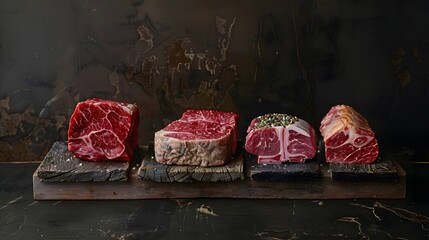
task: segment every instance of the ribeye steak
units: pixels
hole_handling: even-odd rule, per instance
[[[346,105],[338,105],[331,108],[327,115],[322,119],[320,129],[322,135],[324,140],[325,148],[325,157],[327,162],[340,163],[357,163],[366,164],[374,162],[377,158],[379,150],[377,141],[373,132],[365,118],[351,107]]]
[[[121,103],[113,101],[97,99],[92,99],[78,103],[72,116],[71,117],[68,132],[68,150],[78,158],[85,160],[99,161],[106,160],[115,160],[130,161],[134,151],[138,144],[139,110],[136,104]]]
[[[180,119],[174,121],[161,130],[155,133],[154,144],[155,158],[157,162],[165,164],[211,166],[218,166],[223,165],[231,159],[237,148],[237,128],[239,115],[232,112],[225,112],[213,110],[186,110]]]
[[[314,129],[305,121],[296,117],[285,114],[271,113],[253,119],[248,128],[245,145],[245,149],[250,153],[258,156],[258,164],[273,163],[278,164],[286,161],[295,162],[303,162],[314,157],[316,153],[316,135]]]

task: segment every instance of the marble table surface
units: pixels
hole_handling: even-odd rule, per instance
[[[429,239],[429,201],[423,190],[411,175],[409,191],[405,199],[389,199],[309,200],[253,200],[231,199],[189,199],[171,200],[57,201],[37,201],[33,200],[32,180],[31,176],[37,167],[38,163],[0,163],[0,239],[119,239],[123,240],[136,239],[262,239],[266,240],[283,239]]]

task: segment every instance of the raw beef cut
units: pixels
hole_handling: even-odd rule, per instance
[[[250,153],[258,156],[258,164],[273,163],[279,164],[286,161],[295,162],[303,162],[314,157],[316,153],[316,135],[314,129],[305,121],[296,117],[285,114],[267,114],[253,119],[248,128],[245,145],[245,149]]]
[[[107,160],[115,160],[130,161],[134,151],[138,144],[139,110],[136,104],[121,103],[107,100],[95,99],[91,99],[86,101],[78,103],[72,116],[71,117],[68,132],[68,150],[79,159],[96,161]]]
[[[378,155],[379,150],[377,141],[374,134],[365,118],[351,107],[346,105],[338,105],[331,108],[327,115],[322,119],[320,129],[322,137],[323,136],[325,147],[325,157],[327,162],[340,163],[355,163],[366,164],[374,162]]]
[[[213,110],[187,110],[179,120],[174,121],[163,129],[155,133],[154,144],[155,158],[157,162],[165,164],[208,166],[218,166],[223,165],[231,159],[237,148],[237,128],[239,115],[232,112],[224,112]]]

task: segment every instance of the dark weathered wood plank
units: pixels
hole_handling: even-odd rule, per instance
[[[138,173],[138,168],[133,167],[130,171],[128,181],[114,182],[43,182],[38,176],[36,171],[33,176],[33,191],[35,200],[78,200],[101,199],[143,199],[186,198],[234,198],[257,199],[353,199],[357,198],[378,199],[387,199],[404,198],[406,194],[406,181],[405,172],[396,161],[390,159],[397,171],[397,177],[389,181],[342,181],[332,179],[331,172],[328,164],[320,165],[320,178],[309,181],[255,181],[250,179],[248,165],[244,160],[245,179],[228,182],[204,182],[196,181],[189,183],[167,182],[159,182],[148,180],[142,180]],[[142,157],[131,163],[134,167],[142,159]],[[145,150],[136,155],[143,156]]]
[[[380,180],[378,181],[387,180],[393,180],[398,177],[397,169],[391,159],[382,158],[371,164],[351,164],[333,163],[329,164],[331,173],[333,179],[339,180],[360,181],[369,181]]]
[[[129,162],[121,161],[110,161],[96,162],[80,160],[72,155],[68,150],[66,142],[55,142],[36,171],[38,176],[42,181],[49,182],[88,182],[95,181],[93,182],[114,181],[124,181],[128,179]]]
[[[330,175],[329,169],[326,165],[322,167],[322,177],[316,181],[283,181],[277,182],[255,181],[246,177],[242,180],[227,182],[162,183],[153,181],[141,180],[137,173],[137,170],[131,170],[128,181],[120,182],[98,182],[76,183],[42,182],[35,173],[33,176],[33,183],[34,199],[39,200],[79,200],[102,199],[137,199],[192,198],[232,198],[255,199],[353,199],[357,198],[376,199],[389,199],[404,198],[406,194],[406,183],[405,172],[399,165],[395,163],[398,170],[398,177],[393,181],[374,181],[370,182],[366,181],[343,181],[333,180]]]
[[[150,180],[158,182],[191,182],[195,181],[212,182],[225,182],[232,181],[244,178],[243,165],[243,159],[241,154],[239,154],[227,164],[223,166],[211,167],[189,166],[181,166],[161,164],[155,161],[153,153],[151,149],[143,159],[141,166],[138,171],[138,175],[144,180]]]
[[[137,174],[137,170],[132,170],[128,181],[122,182],[98,182],[76,183],[49,183],[40,181],[36,174],[33,175],[33,183],[34,199],[39,200],[78,200],[101,199],[160,199],[183,198],[232,198],[255,199],[353,199],[357,198],[376,199],[387,199],[404,198],[406,193],[406,183],[405,176],[400,176],[394,181],[382,181],[366,182],[338,181],[334,180],[330,177],[323,177],[316,181],[285,181],[277,182],[255,181],[248,178],[241,180],[226,182],[163,183],[145,180],[141,180]]]
[[[318,179],[321,175],[319,164],[316,160],[308,160],[304,163],[288,163],[290,162],[279,164],[258,164],[255,156],[249,156],[249,159],[245,159],[248,163],[248,169],[249,175],[252,180],[275,181],[300,180],[314,180]]]

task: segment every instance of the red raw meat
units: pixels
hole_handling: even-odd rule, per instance
[[[139,110],[136,104],[121,103],[113,101],[97,99],[92,99],[78,103],[72,116],[71,117],[68,132],[68,150],[79,159],[96,161],[109,160],[113,160],[130,161],[132,157],[133,152],[138,145]]]
[[[325,156],[327,162],[340,163],[351,163],[368,164],[374,162],[377,158],[379,152],[377,140],[366,119],[351,107],[346,105],[338,105],[331,108],[327,115],[322,119],[320,129],[325,145]]]
[[[237,148],[237,128],[239,115],[232,112],[224,112],[213,110],[187,110],[179,120],[174,121],[163,129],[155,133],[154,146],[156,161],[165,164],[211,166],[216,166],[223,165],[231,159]]]
[[[245,146],[245,149],[250,153],[258,156],[258,164],[270,163],[274,163],[278,164],[286,161],[295,162],[303,162],[314,157],[316,153],[316,135],[314,129],[304,120],[284,114],[267,114],[254,119],[253,119],[247,131]]]

